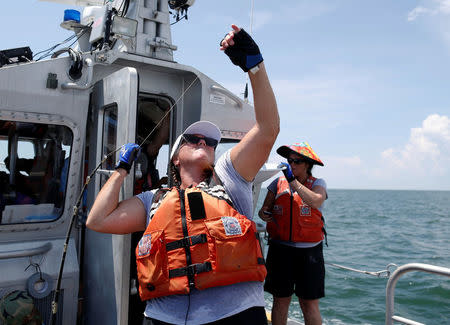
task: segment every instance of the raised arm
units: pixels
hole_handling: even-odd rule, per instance
[[[299,194],[303,201],[313,208],[317,209],[321,207],[326,198],[326,191],[324,187],[318,185],[314,186],[311,190],[301,184],[298,180],[293,180],[295,181],[290,182],[291,187]]]
[[[97,197],[91,209],[86,222],[86,226],[90,229],[98,232],[118,234],[125,234],[145,230],[145,219],[146,213],[143,203],[135,197],[123,201],[119,203],[119,194],[121,186],[127,173],[124,169],[117,169],[111,176],[102,188]]]
[[[321,207],[327,196],[326,190],[323,186],[315,185],[311,190],[306,187],[299,182],[295,177],[289,164],[284,162],[283,162],[277,167],[285,167],[282,171],[291,188],[298,193],[298,194],[302,199],[305,203],[312,207],[317,209]]]
[[[267,75],[265,67],[261,57],[261,62],[253,61],[260,69],[255,69],[250,65],[244,67],[238,62],[240,58],[239,55],[244,57],[243,61],[248,63],[252,61],[249,57],[254,58],[259,56],[255,52],[255,46],[259,54],[259,49],[248,34],[244,31],[239,29],[236,25],[232,25],[233,30],[224,39],[221,43],[223,49],[230,57],[233,63],[240,65],[243,70],[248,72],[253,92],[256,123],[238,144],[232,149],[230,157],[234,167],[241,176],[248,181],[251,181],[268,158],[273,145],[279,132],[279,116],[275,97]],[[231,50],[236,50],[230,54],[226,52]],[[240,33],[246,33],[239,35],[239,38],[234,36]]]
[[[145,230],[146,211],[143,204],[138,198],[134,197],[123,201],[119,203],[119,193],[124,180],[128,173],[135,158],[138,145],[128,145],[124,146],[125,149],[121,151],[121,159],[114,172],[99,192],[87,218],[86,225],[89,229],[99,232],[118,234],[125,234]]]

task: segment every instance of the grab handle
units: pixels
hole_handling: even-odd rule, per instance
[[[0,251],[0,259],[5,259],[14,258],[25,257],[44,254],[45,253],[49,251],[52,247],[52,243],[47,243],[39,247],[25,249],[21,250],[7,251]]]

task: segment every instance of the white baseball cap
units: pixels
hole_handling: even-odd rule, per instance
[[[190,125],[186,129],[176,140],[173,146],[171,152],[170,157],[171,161],[173,157],[179,146],[181,142],[182,136],[185,134],[198,134],[217,140],[219,143],[221,139],[221,134],[220,130],[217,125],[211,122],[207,121],[197,121]]]

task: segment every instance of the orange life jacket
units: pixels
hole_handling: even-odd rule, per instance
[[[139,292],[142,300],[176,294],[188,294],[192,288],[203,289],[249,281],[263,281],[266,275],[265,267],[255,223],[236,211],[229,200],[218,197],[212,193],[218,189],[216,187],[207,193],[204,189],[194,188],[183,190],[173,188],[166,192],[157,209],[147,227],[136,249],[137,267],[139,283]]]
[[[321,212],[317,209],[311,207],[304,203],[296,191],[293,194],[285,177],[280,177],[277,184],[277,190],[272,218],[275,220],[267,223],[267,231],[271,239],[294,242],[319,242],[323,240],[325,232],[324,225],[324,220]],[[303,185],[310,190],[316,178],[310,176]]]

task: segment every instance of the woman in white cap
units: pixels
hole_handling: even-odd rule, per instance
[[[203,120],[192,124],[177,139],[171,152],[172,175],[176,185],[173,189],[145,192],[119,203],[118,198],[121,185],[138,153],[139,147],[134,144],[124,145],[115,171],[99,193],[87,219],[87,226],[95,231],[120,234],[145,231],[136,250],[140,297],[147,301],[144,324],[267,324],[264,306],[263,282],[266,272],[257,237],[255,223],[249,219],[252,215],[252,180],[267,158],[279,131],[279,118],[275,98],[266,73],[258,47],[244,30],[232,24],[232,29],[221,42],[221,47],[233,62],[249,74],[253,90],[256,122],[253,127],[238,144],[220,157],[215,165],[215,149],[221,137],[220,129],[212,123]]]
[[[324,166],[320,159],[306,141],[288,146],[280,146],[276,152],[288,160],[282,163],[284,176],[276,179],[269,185],[267,194],[259,215],[267,224],[267,230],[270,239],[267,260],[267,276],[264,289],[273,295],[272,324],[277,325],[286,324],[291,297],[294,292],[299,300],[306,325],[322,324],[319,306],[319,299],[324,297],[324,283],[325,273],[322,242],[326,237],[322,212],[322,206],[327,196],[325,180],[312,177],[312,169],[315,164]]]

